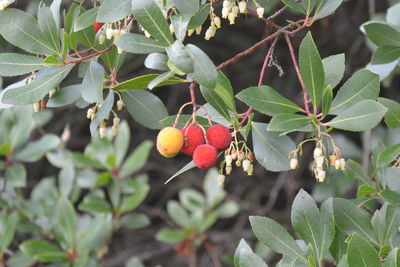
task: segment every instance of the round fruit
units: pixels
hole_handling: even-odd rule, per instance
[[[183,134],[182,133],[179,129],[172,127],[166,127],[160,131],[157,137],[157,149],[161,155],[168,158],[173,157],[177,154],[178,154],[182,147],[184,142]]]
[[[191,156],[196,148],[200,145],[205,144],[205,140],[203,130],[198,126],[191,126],[184,128],[181,130],[184,137],[184,144],[181,150],[184,154]]]
[[[209,144],[213,146],[219,151],[226,150],[230,145],[232,138],[231,134],[229,130],[229,129],[222,125],[214,125],[208,129],[206,133],[207,139]]]
[[[218,155],[217,152],[216,148],[208,144],[203,144],[198,146],[195,150],[193,154],[193,160],[197,167],[201,168],[202,169],[208,169],[212,167],[216,164]]]
[[[97,33],[104,24],[105,23],[95,22],[94,21],[93,25],[95,33]]]

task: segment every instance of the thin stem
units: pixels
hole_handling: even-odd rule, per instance
[[[192,113],[193,122],[197,122],[196,119],[196,112],[197,108],[196,103],[195,91],[194,91],[196,84],[197,83],[193,81],[193,83],[192,81],[189,87],[191,99],[191,103],[193,106],[193,115]]]
[[[63,61],[62,65],[74,63],[79,63],[85,60],[101,55],[106,53],[110,51],[113,47],[113,45],[112,45],[107,48],[103,50],[87,56],[74,60],[69,60],[67,59],[64,63]]]
[[[301,75],[297,61],[294,49],[289,36],[288,34],[285,34],[285,39],[289,49],[290,53],[295,69],[297,76],[302,88],[304,101],[305,109],[307,115],[310,116],[311,114],[309,106],[310,101],[309,101],[308,97],[303,80],[301,76]]]

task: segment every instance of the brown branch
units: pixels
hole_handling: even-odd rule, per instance
[[[113,45],[112,45],[107,48],[103,50],[87,56],[74,60],[69,60],[68,58],[65,62],[61,63],[62,65],[74,63],[79,63],[85,60],[101,55],[106,53],[110,51],[113,47]]]

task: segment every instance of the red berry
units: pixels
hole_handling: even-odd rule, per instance
[[[209,144],[213,146],[219,151],[225,150],[229,148],[232,138],[231,134],[228,128],[222,125],[214,125],[208,129],[206,133],[207,139]]]
[[[105,23],[95,22],[94,21],[93,26],[95,33],[97,33],[104,24]]]
[[[191,126],[184,128],[181,130],[184,136],[184,144],[181,150],[184,154],[191,156],[196,148],[200,145],[205,144],[205,140],[203,130],[198,126]]]
[[[196,165],[197,166],[202,169],[208,169],[212,167],[216,164],[218,155],[216,150],[213,146],[206,144],[202,144],[197,147],[194,151],[193,156],[193,160]]]

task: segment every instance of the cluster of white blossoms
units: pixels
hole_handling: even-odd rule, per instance
[[[3,10],[7,8],[12,2],[13,1],[4,0],[0,0],[0,10]]]
[[[98,36],[99,44],[102,45],[106,40],[110,40],[114,38],[114,42],[121,36],[127,33],[128,31],[123,27],[115,26],[112,24],[106,24],[104,25],[103,25],[100,31],[99,38]],[[119,55],[120,53],[121,55],[123,51],[121,48],[117,47]]]
[[[324,182],[326,176],[326,172],[323,167],[326,158],[325,157],[321,148],[320,147],[316,147],[314,150],[313,154],[314,158],[314,163],[312,168],[315,176],[318,182]]]

